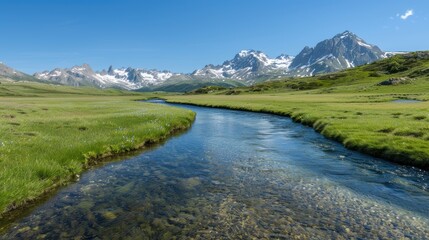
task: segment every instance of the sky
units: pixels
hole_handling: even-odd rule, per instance
[[[96,70],[106,69],[111,65],[115,67],[135,67],[149,69],[169,70],[174,72],[189,73],[208,64],[220,64],[224,61],[233,58],[236,53],[243,49],[261,50],[271,57],[275,57],[281,54],[297,55],[304,46],[313,46],[322,40],[330,38],[337,34],[348,30],[356,34],[369,43],[374,44],[386,51],[412,51],[429,49],[429,0],[335,0],[312,1],[294,0],[103,0],[0,0],[0,61],[16,69],[31,74],[38,71],[51,70],[57,67],[64,68],[88,63]]]

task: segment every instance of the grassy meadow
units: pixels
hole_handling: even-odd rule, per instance
[[[306,78],[291,78],[257,84],[251,87],[230,89],[210,88],[196,90],[186,95],[164,97],[171,102],[186,103],[214,107],[218,107],[272,113],[288,116],[296,121],[312,127],[327,137],[337,140],[348,148],[399,163],[429,169],[429,53],[422,52],[399,56],[345,71]],[[389,79],[401,79],[400,84],[386,85],[379,84]],[[421,100],[421,102],[407,103],[392,102],[398,99],[410,99]]]
[[[145,144],[157,142],[178,130],[188,128],[191,124],[195,117],[193,112],[186,110],[136,101],[156,94],[141,94],[116,90],[98,90],[90,88],[77,88],[31,83],[16,83],[0,80],[0,212],[3,213],[21,206],[27,202],[37,198],[46,192],[74,178],[87,167],[94,164],[102,158],[142,148]]]

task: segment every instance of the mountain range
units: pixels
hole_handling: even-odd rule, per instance
[[[269,79],[284,77],[298,77],[311,76],[317,74],[337,71],[373,62],[380,59],[388,57],[395,53],[384,52],[377,46],[370,44],[351,32],[346,31],[331,38],[320,42],[314,47],[305,47],[296,57],[285,54],[271,58],[261,51],[249,50],[243,50],[236,54],[233,59],[225,61],[219,65],[210,64],[189,74],[175,73],[169,71],[149,70],[137,68],[114,68],[110,66],[107,70],[95,71],[87,64],[66,69],[57,68],[53,70],[35,73],[33,77],[6,67],[5,65],[0,65],[0,76],[31,80],[37,79],[47,82],[75,86],[93,86],[101,88],[111,87],[132,90],[140,89],[149,91],[154,90],[174,90],[178,85],[183,90],[210,85],[215,85],[228,87],[251,84]]]
[[[130,90],[153,86],[161,84],[166,80],[178,75],[180,75],[166,71],[148,70],[129,68],[131,67],[115,69],[111,66],[106,70],[98,72],[94,71],[87,63],[80,66],[75,66],[69,69],[63,69],[57,68],[51,71],[46,71],[39,73],[35,73],[34,77],[45,81],[58,83],[66,85],[77,86],[94,86],[102,88],[112,87],[116,87]]]

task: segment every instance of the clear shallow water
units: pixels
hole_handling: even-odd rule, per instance
[[[71,238],[98,239],[152,239],[191,238],[211,239],[240,238],[287,238],[296,237],[318,239],[340,238],[370,238],[397,239],[402,238],[429,239],[429,173],[409,167],[399,166],[345,149],[340,145],[324,138],[309,128],[297,124],[286,118],[272,115],[179,105],[197,111],[197,118],[192,128],[184,134],[170,140],[162,146],[125,161],[111,163],[83,174],[80,181],[67,187],[26,217],[17,221],[0,239],[25,238],[67,239]]]

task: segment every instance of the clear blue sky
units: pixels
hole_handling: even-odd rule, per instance
[[[296,55],[305,45],[312,46],[319,42],[345,30],[350,30],[370,43],[376,44],[383,50],[397,50],[408,51],[429,49],[429,0],[335,0],[312,1],[294,0],[145,0],[138,1],[126,0],[113,1],[109,0],[1,0],[0,27],[0,61],[26,73],[87,63],[97,70],[106,68],[111,64],[115,67],[129,66],[150,69],[164,69],[176,72],[190,72],[209,63],[218,64],[233,57],[240,49],[252,49],[264,51],[270,56],[274,57],[282,53]],[[412,10],[412,14],[404,15],[408,10]]]

